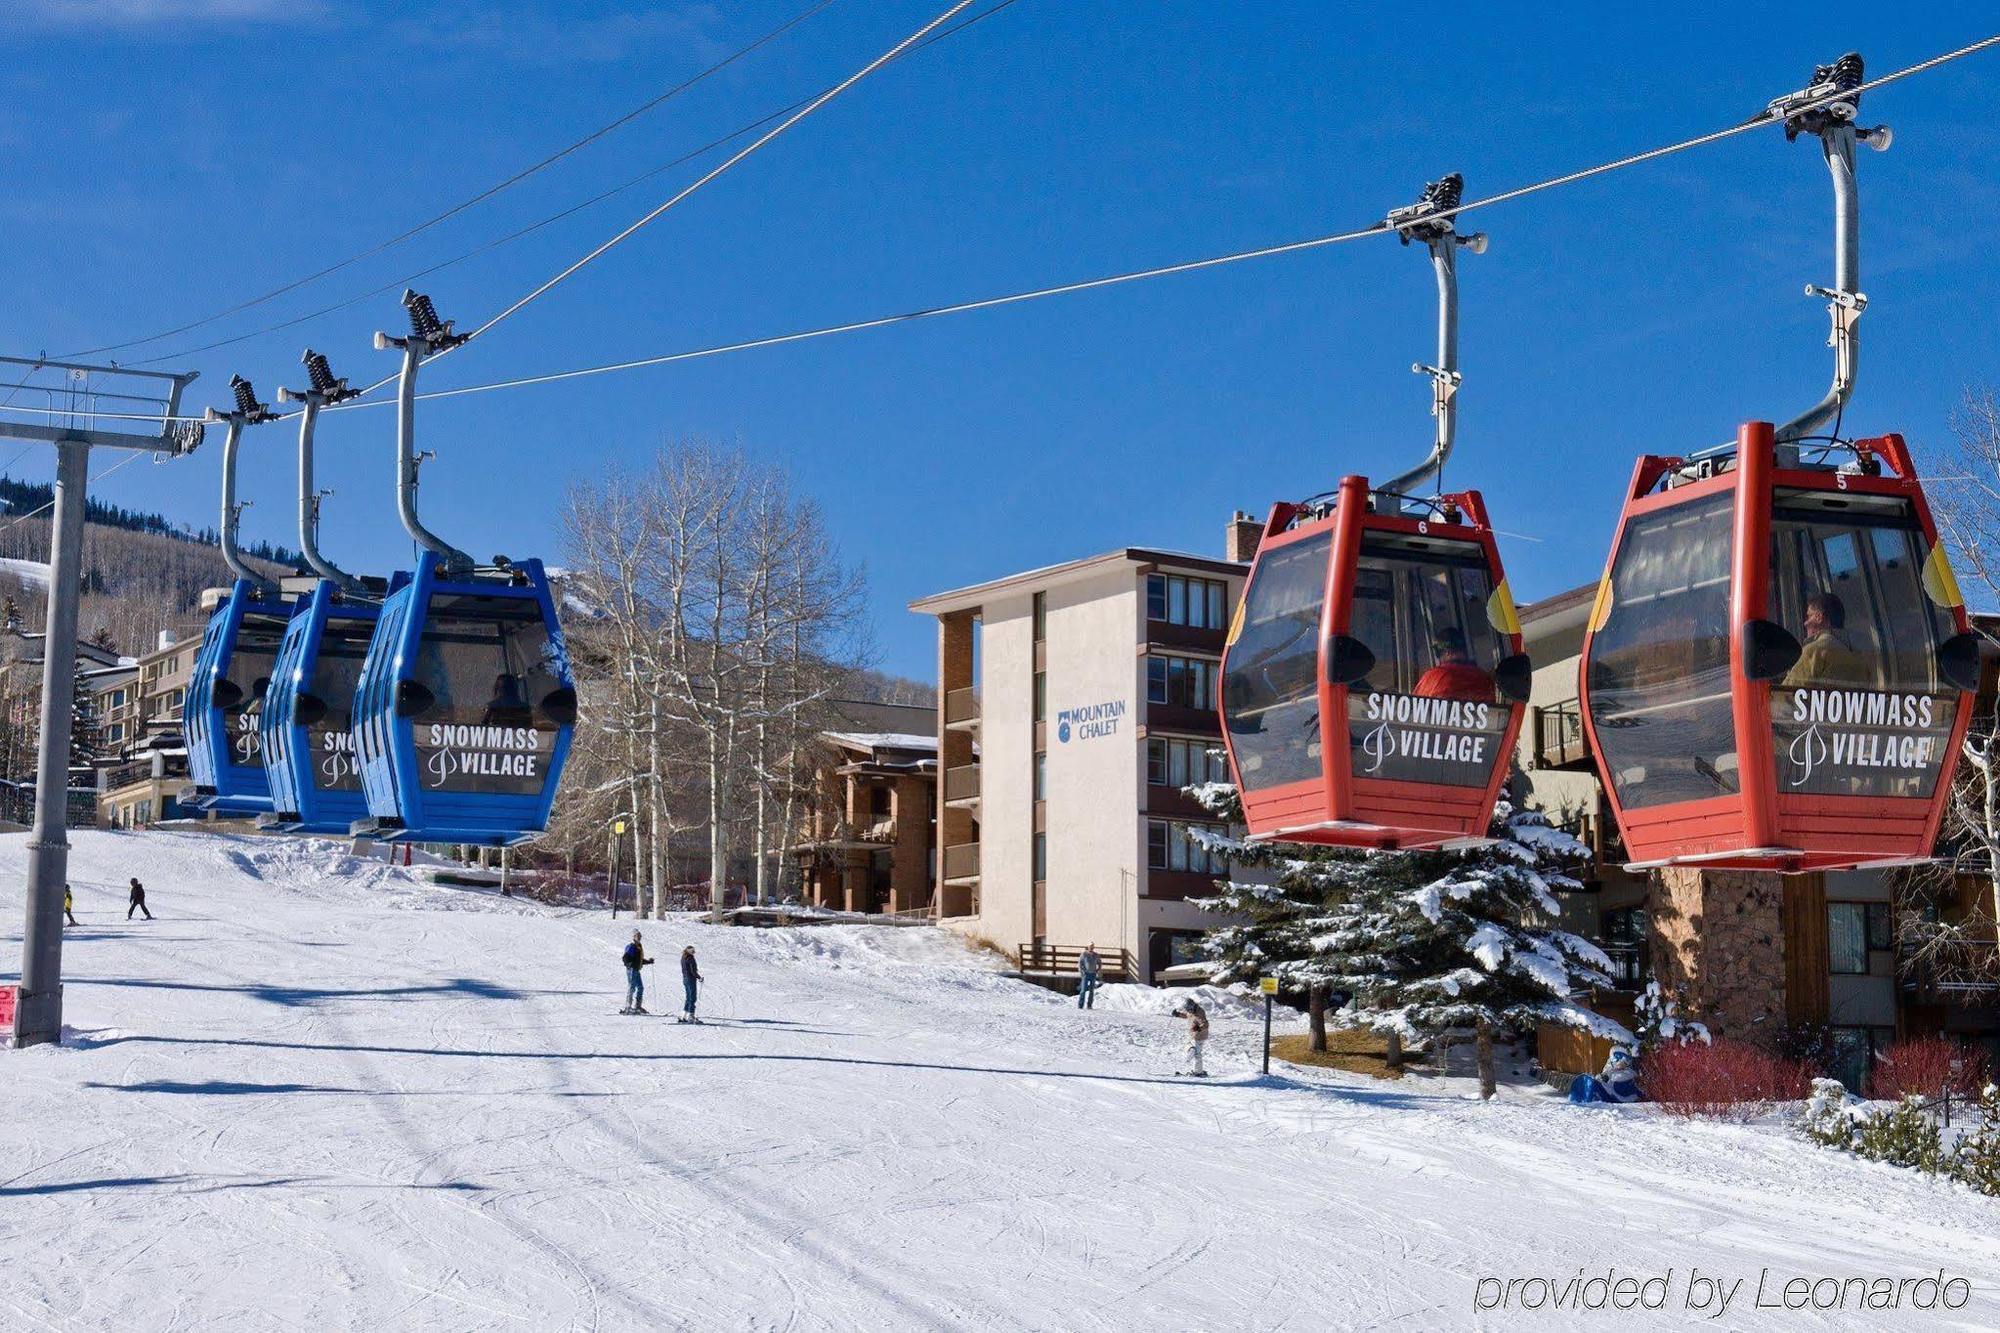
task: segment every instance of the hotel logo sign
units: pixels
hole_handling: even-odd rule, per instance
[[[1056,716],[1056,733],[1059,743],[1068,743],[1073,737],[1079,740],[1088,740],[1117,734],[1126,715],[1128,704],[1122,700],[1113,700],[1060,710]]]

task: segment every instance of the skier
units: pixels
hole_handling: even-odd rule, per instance
[[[135,876],[130,881],[128,916],[128,922],[135,911],[143,913],[146,920],[150,921],[154,919],[147,906],[144,886]]]
[[[684,948],[681,958],[681,971],[684,989],[684,1012],[679,1021],[686,1023],[699,1023],[696,1012],[698,984],[706,979],[699,973],[693,945],[689,945]]]
[[[1191,995],[1172,1011],[1172,1016],[1186,1020],[1188,1024],[1189,1036],[1187,1055],[1190,1067],[1182,1072],[1195,1077],[1208,1077],[1203,1064],[1203,1049],[1209,1034],[1209,1021],[1204,1009]]]
[[[73,914],[73,895],[70,886],[66,883],[64,893],[64,910],[67,926],[79,924]]]
[[[1094,992],[1100,983],[1101,960],[1092,941],[1078,958],[1077,967],[1079,975],[1078,1006],[1081,1010],[1094,1008]]]
[[[652,964],[654,960],[644,955],[641,931],[634,930],[630,941],[623,952],[622,959],[628,978],[627,1004],[619,1013],[629,1015],[646,1014],[643,1004],[644,985],[641,970],[642,966]]]

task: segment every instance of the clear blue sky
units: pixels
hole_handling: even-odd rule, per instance
[[[1454,168],[1477,195],[1725,124],[1802,83],[1815,62],[1858,47],[1880,73],[1993,31],[1990,5],[1844,6],[1463,6],[1424,12],[1328,4],[1025,1],[868,81],[431,376],[433,387],[646,355],[1270,243],[1365,223]],[[933,669],[932,629],[903,606],[925,593],[1132,543],[1216,551],[1225,515],[1407,465],[1428,441],[1427,388],[1407,367],[1430,353],[1433,295],[1420,252],[1375,240],[1294,257],[771,351],[443,404],[422,411],[428,517],[471,551],[556,555],[558,495],[572,477],[687,434],[725,438],[790,464],[870,571],[880,665],[921,677]],[[345,0],[14,0],[0,17],[1,347],[60,352],[156,331],[254,294],[394,232],[591,129],[801,10],[807,2],[391,5]],[[1830,373],[1823,308],[1799,289],[1830,278],[1829,192],[1815,146],[1765,132],[1478,215],[1494,246],[1465,262],[1461,446],[1447,480],[1485,489],[1523,601],[1595,578],[1634,454],[1682,451],[1727,437],[1741,418],[1785,418],[1819,396]],[[1994,381],[1997,54],[1984,55],[1871,96],[1863,117],[1897,129],[1893,152],[1863,155],[1864,360],[1850,430],[1901,430],[1934,456],[1965,387]],[[933,14],[943,0],[840,0],[778,43],[514,191],[393,252],[191,338],[236,333],[352,295],[596,192],[840,78]],[[473,325],[692,178],[695,164],[426,282],[445,314]],[[405,559],[391,504],[389,417],[360,411],[323,427],[328,551],[356,568]],[[197,356],[196,404],[224,402],[232,370],[273,394],[309,341],[359,384],[393,368],[368,335],[403,323],[388,296],[299,328]],[[211,522],[218,454],[168,466],[133,465],[103,483],[104,500]],[[245,454],[249,536],[294,541],[290,433],[270,427]],[[185,336],[124,354],[174,351]]]

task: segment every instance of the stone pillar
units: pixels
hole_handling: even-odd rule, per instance
[[[1654,975],[1664,992],[1681,996],[1684,1014],[1705,1023],[1713,1035],[1773,1048],[1788,1020],[1781,878],[1774,873],[1700,870],[1670,866],[1652,874],[1647,903]]]

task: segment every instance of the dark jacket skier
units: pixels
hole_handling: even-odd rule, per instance
[[[630,941],[623,952],[622,961],[628,974],[628,991],[625,1013],[644,1013],[643,1002],[644,985],[641,970],[642,966],[651,964],[654,960],[644,955],[641,931],[634,930]]]
[[[144,887],[136,877],[132,877],[129,882],[130,888],[129,893],[128,922],[135,911],[143,913],[146,920],[153,920],[152,915],[147,907]]]
[[[689,945],[684,948],[681,958],[681,971],[684,989],[684,1019],[690,1021],[695,1020],[698,989],[698,984],[705,980],[699,972],[693,946]]]

